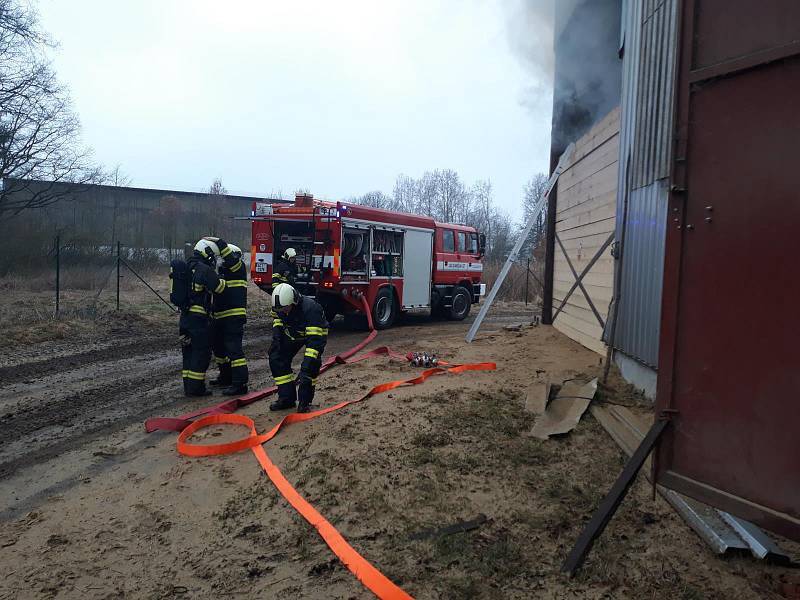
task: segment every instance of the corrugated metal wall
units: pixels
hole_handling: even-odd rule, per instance
[[[676,0],[644,0],[644,12],[642,16],[640,49],[638,63],[638,74],[637,107],[634,151],[632,157],[632,180],[634,189],[646,186],[655,181],[669,176],[671,132],[672,124],[672,93],[675,74],[676,34]]]
[[[620,294],[622,298],[615,337],[615,346],[630,356],[654,368],[657,363],[662,285],[665,230],[667,203],[668,180],[664,179],[630,192],[628,204],[628,216],[625,237],[625,255],[622,269]]]
[[[672,103],[675,73],[677,0],[626,0],[623,5],[622,23],[623,67],[619,171],[617,205],[617,240],[622,236],[624,208],[627,195],[628,213],[622,268],[619,272],[621,295],[614,347],[635,359],[653,367],[657,364],[666,213],[672,129]]]

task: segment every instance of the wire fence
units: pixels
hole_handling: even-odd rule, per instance
[[[513,265],[495,298],[504,301],[524,301],[526,305],[531,304],[537,305],[541,302],[543,291],[543,262],[528,258],[524,261],[520,261]],[[487,292],[491,289],[505,262],[497,262],[491,261],[485,263],[482,282],[486,284]]]
[[[47,252],[35,269],[27,266],[15,273],[6,273],[0,280],[0,319],[7,322],[43,322],[55,319],[72,318],[93,318],[112,312],[131,313],[161,319],[177,310],[169,301],[169,259],[178,256],[183,257],[183,250],[146,249],[127,246],[120,241],[101,248],[84,248],[56,236]],[[543,263],[535,258],[519,262],[513,266],[498,295],[498,299],[536,305],[540,303],[542,295]],[[485,261],[482,280],[490,290],[503,264],[496,261]]]
[[[125,246],[119,241],[110,248],[88,250],[63,241],[61,236],[56,236],[42,261],[32,269],[28,266],[15,273],[6,273],[0,280],[0,317],[25,322],[67,317],[92,317],[111,311],[126,311],[143,308],[145,312],[176,312],[176,308],[169,303],[168,257],[158,252]]]

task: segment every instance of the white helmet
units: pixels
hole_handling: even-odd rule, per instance
[[[193,250],[207,260],[213,260],[220,256],[220,252],[219,248],[215,242],[205,239],[201,239],[196,244]]]
[[[294,305],[298,303],[300,299],[299,293],[290,285],[286,283],[280,283],[273,288],[272,295],[272,309],[279,309],[284,308],[290,305]]]
[[[296,257],[296,250],[293,248],[287,248],[283,254],[283,258],[290,259]]]
[[[231,250],[233,254],[238,254],[241,258],[242,254],[242,250],[237,246],[233,244],[229,243],[227,245]]]

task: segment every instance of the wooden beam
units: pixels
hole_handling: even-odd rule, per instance
[[[614,235],[613,231],[595,255],[590,263],[579,276],[570,259],[566,250],[561,242],[560,238],[556,234],[555,239],[560,247],[575,278],[575,283],[564,298],[558,309],[553,316],[554,321],[558,314],[562,310],[567,301],[576,288],[580,287],[601,327],[605,328],[605,323],[593,303],[588,293],[585,289],[582,283],[583,278],[592,266],[614,239]]]

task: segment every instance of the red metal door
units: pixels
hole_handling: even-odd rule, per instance
[[[678,128],[674,150],[673,185],[667,229],[657,407],[677,411],[657,454],[656,469],[660,483],[800,541],[800,258],[797,241],[800,236],[800,2],[795,0],[683,0],[681,9],[680,56],[676,104]]]

